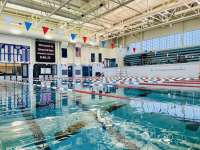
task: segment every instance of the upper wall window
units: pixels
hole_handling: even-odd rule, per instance
[[[67,58],[67,48],[62,48],[62,58]]]
[[[184,42],[183,42],[185,47],[195,46],[199,46],[200,44],[200,30],[196,30],[192,31],[184,33]]]
[[[95,53],[91,53],[91,62],[95,62]]]
[[[165,36],[162,37],[145,40],[141,42],[133,43],[128,45],[129,47],[129,54],[140,53],[144,53],[152,51],[166,50],[170,49],[181,48],[182,46],[181,38],[182,34],[175,34],[171,35]],[[186,33],[184,37],[185,41],[184,44],[187,45],[197,45],[199,42],[199,46],[200,44],[198,36],[200,37],[200,34],[197,34],[197,32],[196,30],[194,35],[194,32],[192,37],[192,33]]]

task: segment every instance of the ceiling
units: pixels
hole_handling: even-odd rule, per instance
[[[33,22],[33,29],[41,28],[42,25],[47,25],[56,32],[58,32],[58,29],[66,34],[74,32],[87,35],[90,37],[97,36],[102,40],[111,39],[121,37],[135,32],[139,32],[166,24],[169,24],[199,16],[200,8],[200,0],[1,0],[0,13],[2,15],[12,15],[24,20],[29,20]]]

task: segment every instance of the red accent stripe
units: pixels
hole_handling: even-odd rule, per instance
[[[102,93],[99,93],[92,91],[78,90],[75,89],[72,91],[84,94],[93,94],[101,96],[110,97],[120,99],[128,99],[128,97],[121,96],[115,95],[106,94]]]
[[[118,85],[115,87],[122,88],[127,88],[134,89],[145,90],[147,89],[143,87],[131,86],[122,85]]]
[[[191,82],[183,81],[185,82],[181,81],[174,81],[176,82],[173,81],[171,82],[164,82],[162,83],[167,83],[178,84],[176,83],[181,84],[200,84],[200,82]]]
[[[144,83],[140,83],[140,85],[144,85],[153,86],[166,86],[170,87],[168,86],[181,87],[187,87],[200,88],[200,86],[184,85],[178,84],[154,84]]]
[[[173,87],[189,87],[192,88],[190,87],[195,88],[200,88],[200,86],[188,85],[173,84],[153,84],[145,83],[141,83],[138,85],[149,86],[158,86]],[[144,90],[148,88],[146,87],[132,86],[121,85],[117,85],[118,88],[126,88],[135,89]]]

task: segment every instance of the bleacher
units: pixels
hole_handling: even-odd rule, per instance
[[[189,62],[200,61],[200,46],[196,46],[198,47],[192,47],[177,49],[167,50],[154,52],[150,52],[142,54],[140,54],[128,55],[124,57],[124,62],[125,66],[129,66],[144,65],[163,64],[183,63]]]

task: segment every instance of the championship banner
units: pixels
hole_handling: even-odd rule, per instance
[[[30,47],[28,46],[20,45],[10,44],[0,43],[0,61],[2,62],[11,63],[15,62],[22,63],[29,63],[30,57]]]

